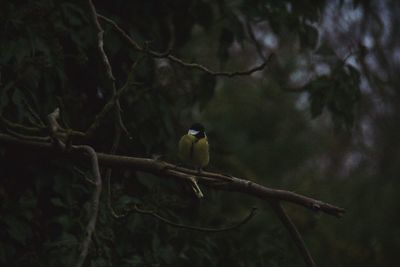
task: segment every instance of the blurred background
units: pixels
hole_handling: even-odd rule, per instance
[[[267,186],[293,191],[345,208],[347,213],[340,219],[287,204],[285,207],[302,234],[318,266],[395,266],[400,245],[400,197],[398,193],[400,166],[400,75],[400,2],[391,0],[298,1],[294,0],[210,1],[203,0],[145,1],[93,1],[99,13],[112,19],[140,44],[158,52],[168,51],[187,62],[196,62],[213,70],[233,71],[246,70],[258,65],[273,54],[265,69],[249,75],[227,78],[180,66],[164,58],[156,59],[136,51],[106,21],[100,20],[105,32],[105,49],[113,68],[117,88],[123,87],[129,76],[141,85],[131,87],[121,99],[122,117],[133,139],[123,135],[117,154],[158,158],[177,164],[177,142],[193,122],[198,121],[205,125],[211,148],[211,161],[207,169],[246,178]],[[111,183],[112,203],[117,212],[134,204],[154,210],[173,221],[197,226],[218,227],[240,220],[254,207],[258,208],[257,216],[235,231],[207,234],[172,228],[151,217],[133,213],[118,221],[110,215],[104,195],[87,266],[305,266],[286,230],[264,202],[241,194],[203,189],[206,197],[199,201],[187,187],[174,181],[122,169],[113,172]],[[86,0],[0,1],[0,95],[1,133],[10,133],[3,119],[30,126],[40,125],[56,107],[61,107],[64,125],[84,132],[111,96],[97,48],[96,31],[92,24]],[[84,182],[81,172],[89,173],[88,164],[56,159],[46,159],[9,147],[0,147],[0,264],[10,266],[69,266],[75,262],[86,225],[92,186]],[[99,152],[109,152],[114,136],[113,117],[109,115],[89,143]]]

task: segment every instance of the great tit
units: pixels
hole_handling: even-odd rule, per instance
[[[199,123],[195,123],[189,128],[188,133],[182,136],[179,142],[179,156],[181,160],[185,163],[194,167],[199,171],[209,163],[209,147],[208,140],[206,135],[204,126]]]

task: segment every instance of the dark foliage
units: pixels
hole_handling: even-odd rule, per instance
[[[112,66],[117,88],[130,86],[120,99],[123,121],[133,138],[123,135],[116,154],[159,158],[176,163],[177,140],[193,121],[202,121],[206,127],[212,151],[210,169],[240,175],[268,184],[337,201],[361,214],[357,217],[353,214],[339,227],[332,226],[339,221],[327,222],[312,214],[293,211],[295,220],[320,266],[354,266],[371,262],[388,266],[392,262],[391,253],[399,244],[398,233],[394,231],[395,239],[376,226],[373,241],[365,236],[376,221],[363,221],[360,216],[368,216],[368,207],[374,204],[365,192],[373,188],[366,181],[385,187],[379,192],[388,192],[388,202],[393,202],[395,180],[387,180],[382,186],[376,173],[364,171],[361,166],[369,162],[364,160],[345,183],[325,180],[339,174],[343,166],[335,163],[344,157],[345,145],[351,144],[349,134],[361,119],[360,110],[365,109],[365,115],[372,110],[367,101],[360,107],[362,78],[368,77],[381,86],[396,87],[377,81],[377,74],[346,63],[347,58],[337,56],[338,46],[330,44],[317,25],[329,7],[324,1],[268,0],[237,1],[161,0],[133,1],[114,0],[94,2],[99,13],[112,19],[143,47],[162,53],[169,51],[183,61],[200,63],[213,70],[235,71],[252,68],[273,52],[275,57],[264,70],[243,77],[221,78],[134,50],[107,22],[100,20],[105,32],[104,46]],[[156,211],[170,220],[192,225],[218,227],[244,217],[253,206],[261,206],[262,213],[236,231],[208,234],[173,228],[151,217],[133,212],[121,219],[113,218],[107,206],[107,191],[102,195],[98,222],[85,266],[300,266],[302,260],[284,229],[266,206],[244,196],[205,190],[206,199],[198,200],[188,186],[141,173],[121,169],[113,172],[111,180],[112,205],[119,214],[135,204]],[[87,0],[0,1],[0,117],[22,125],[44,128],[48,114],[60,106],[63,127],[85,132],[112,94],[97,47],[96,29],[92,25]],[[75,264],[88,218],[89,202],[93,186],[84,179],[91,176],[88,162],[76,163],[0,146],[0,264],[6,266],[70,266]],[[110,112],[87,143],[100,152],[109,152],[114,138],[114,118]],[[329,66],[329,72],[320,74],[314,72],[310,79],[290,80],[291,75],[300,70],[311,70],[317,63]],[[381,157],[379,164],[386,176],[397,174],[398,167],[388,163],[394,151]],[[331,137],[331,127],[324,126],[326,114],[330,115],[339,137]],[[384,142],[387,131],[383,127],[380,132],[382,147],[390,147],[391,143]],[[1,119],[0,132],[10,133],[10,128]],[[360,5],[368,12],[370,5],[354,1],[355,8]],[[392,240],[386,254],[382,239]],[[384,226],[395,230],[395,224],[378,220]],[[389,217],[398,222],[398,217],[388,208]],[[388,116],[392,125],[397,124],[393,116]],[[359,198],[346,196],[360,193]],[[364,204],[348,203],[361,200]],[[377,254],[368,258],[371,250]],[[127,80],[139,83],[133,86]],[[343,140],[344,146],[335,146]]]

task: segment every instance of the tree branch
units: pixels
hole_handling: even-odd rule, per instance
[[[118,219],[119,218],[123,217],[123,215],[117,214],[112,205],[112,199],[111,184],[112,168],[107,168],[105,176],[105,180],[107,185],[107,205],[110,212],[113,217]],[[110,150],[110,154],[115,154],[116,151],[119,145],[121,135],[121,131],[117,125],[115,125],[115,135],[112,146]]]
[[[48,136],[40,136],[30,135],[26,135],[16,132],[15,131],[8,128],[6,128],[6,131],[12,135],[20,139],[28,140],[32,141],[47,142],[51,141],[51,138]]]
[[[314,211],[320,211],[334,216],[341,217],[346,210],[327,203],[289,191],[272,189],[250,181],[218,173],[204,172],[199,173],[195,170],[178,167],[172,164],[162,161],[146,158],[127,157],[101,153],[96,153],[90,146],[72,146],[71,149],[60,149],[54,146],[50,143],[38,142],[15,138],[15,137],[0,133],[0,144],[7,146],[11,146],[11,149],[18,147],[22,149],[35,150],[37,154],[42,153],[53,158],[56,157],[63,157],[75,160],[90,159],[92,163],[92,168],[94,173],[96,189],[93,194],[92,201],[91,217],[86,228],[86,235],[82,245],[82,249],[78,261],[77,266],[82,266],[87,256],[92,234],[95,228],[99,206],[100,196],[102,187],[99,168],[99,164],[107,168],[108,184],[111,174],[111,168],[130,168],[135,170],[153,174],[159,177],[167,177],[191,182],[194,174],[199,182],[205,185],[219,189],[240,192],[263,199],[268,201],[275,212],[285,227],[286,227],[308,266],[315,267],[315,263],[296,227],[282,207],[280,202],[283,201],[303,206]],[[139,213],[150,215],[172,226],[194,230],[211,232],[215,232],[229,230],[240,226],[248,221],[253,216],[253,212],[241,222],[231,227],[217,229],[189,226],[175,223],[159,215],[153,211],[143,210],[135,206],[133,210]],[[114,212],[111,205],[111,196],[109,190],[108,195],[109,207],[113,216],[117,218],[122,217]],[[49,122],[51,115],[58,115],[56,111],[49,115]],[[82,149],[86,154],[81,153]],[[113,146],[112,153],[115,148]]]
[[[238,228],[248,222],[256,213],[257,208],[253,208],[249,214],[243,219],[239,222],[234,224],[234,225],[228,227],[216,228],[203,227],[191,226],[173,222],[165,218],[158,214],[154,211],[150,210],[144,210],[139,208],[135,205],[132,209],[134,211],[141,214],[150,215],[167,224],[174,227],[203,232],[219,232],[232,230]]]
[[[104,106],[101,111],[97,114],[94,120],[90,126],[88,128],[86,132],[86,136],[89,137],[93,135],[100,125],[101,122],[104,118],[113,108],[117,111],[114,111],[120,113],[118,109],[117,103],[119,103],[119,99],[123,94],[127,92],[130,87],[129,84],[126,84],[118,90]]]
[[[92,0],[87,0],[90,8],[93,25],[97,28],[98,49],[102,59],[103,64],[106,70],[107,75],[111,83],[112,95],[114,96],[116,93],[115,78],[112,72],[112,68],[108,58],[104,50],[104,39],[103,41],[104,32],[97,18],[97,12],[93,3]],[[120,114],[121,108],[120,103],[118,97],[115,100],[115,116],[120,128],[130,137],[130,135],[124,124],[122,120],[121,113]]]
[[[27,126],[12,122],[7,119],[0,114],[0,125],[3,125],[3,127],[11,129],[15,131],[17,131],[21,132],[25,134],[34,135],[47,134],[48,132],[47,128],[46,126],[40,127],[41,128],[35,127]]]
[[[97,16],[113,26],[116,30],[134,49],[138,51],[146,54],[154,58],[166,58],[172,62],[176,63],[184,67],[196,69],[204,72],[214,76],[223,76],[228,77],[241,76],[245,76],[264,69],[269,61],[271,60],[273,53],[265,60],[259,65],[251,68],[247,70],[241,71],[226,72],[222,71],[214,71],[200,64],[196,63],[189,63],[177,57],[170,54],[169,51],[166,53],[160,53],[149,49],[145,46],[140,45],[120,27],[119,27],[117,23],[110,19],[98,13]]]
[[[255,47],[257,51],[257,52],[261,58],[265,61],[267,61],[267,60],[263,53],[261,45],[260,45],[255,36],[253,29],[251,25],[251,23],[248,18],[245,19],[245,23],[250,39],[252,40],[253,44]]]
[[[117,168],[128,168],[147,173],[151,173],[160,177],[167,177],[179,180],[190,181],[190,177],[194,175],[198,178],[198,182],[210,187],[222,190],[240,192],[266,200],[270,201],[272,200],[288,202],[305,207],[313,211],[320,211],[340,218],[345,213],[344,209],[306,196],[285,190],[273,189],[248,180],[243,179],[218,173],[213,173],[204,171],[199,174],[194,170],[178,167],[172,164],[162,161],[146,158],[130,157],[113,155],[102,153],[97,153],[99,164],[104,167]],[[32,150],[47,156],[69,158],[73,160],[80,160],[88,157],[73,150],[69,151],[60,151],[56,149],[49,143],[21,140],[12,136],[0,133],[0,144],[16,147],[23,149]]]
[[[60,126],[58,122],[56,121],[58,120],[60,115],[60,111],[57,107],[54,111],[47,116],[49,133],[54,143],[60,150],[64,150],[65,148],[65,144],[64,144],[62,139],[65,139],[65,136],[61,133],[59,132]]]
[[[85,231],[85,237],[82,243],[82,247],[76,266],[79,267],[83,266],[88,253],[89,248],[92,238],[92,236],[95,230],[99,209],[100,199],[102,188],[102,183],[99,169],[99,165],[97,155],[95,151],[92,147],[85,145],[80,146],[74,146],[74,150],[80,153],[84,152],[90,158],[92,167],[92,173],[93,171],[95,189],[92,195],[91,207],[90,212],[90,218]]]
[[[274,201],[270,203],[272,208],[276,214],[288,231],[293,241],[296,245],[300,252],[306,264],[310,267],[316,267],[316,265],[310,253],[307,248],[305,243],[301,235],[297,229],[297,228],[285,211],[284,209],[279,202],[275,201]]]
[[[95,185],[95,189],[92,195],[91,207],[89,210],[90,218],[88,223],[85,229],[85,236],[83,240],[82,245],[81,251],[76,264],[77,267],[81,267],[84,263],[87,256],[92,237],[96,226],[99,209],[101,192],[102,190],[102,184],[97,154],[93,148],[87,145],[73,146],[66,145],[60,137],[64,137],[59,133],[60,126],[57,120],[59,119],[60,115],[60,110],[61,109],[57,108],[47,116],[48,122],[48,126],[51,138],[55,147],[58,151],[63,153],[67,152],[75,152],[85,156],[89,158],[91,163],[94,181],[87,179]]]
[[[97,18],[97,13],[94,5],[92,1],[93,0],[88,0],[88,2],[90,9],[92,18],[92,22],[96,28],[97,30],[98,47],[100,55],[101,55],[102,61],[109,79],[113,81],[115,81],[115,80],[109,60],[104,50],[104,39],[103,41],[104,32]]]

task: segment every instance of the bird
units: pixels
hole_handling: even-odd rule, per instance
[[[200,123],[193,123],[190,127],[187,133],[180,138],[179,145],[179,158],[186,164],[196,168],[198,172],[201,172],[204,167],[208,165],[209,161],[209,147],[207,135],[206,135],[204,126]]]

